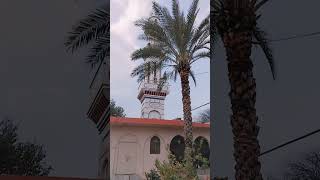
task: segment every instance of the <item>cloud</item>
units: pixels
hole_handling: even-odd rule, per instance
[[[122,40],[123,41],[127,42],[130,46],[135,47],[136,47],[136,39],[138,37],[134,35],[138,32],[134,25],[134,22],[139,19],[143,17],[145,17],[149,15],[151,10],[151,1],[139,0],[132,1],[132,0],[120,3],[117,1],[113,0],[111,6],[111,14],[116,11],[123,12],[122,10],[124,9],[124,13],[120,16],[120,18],[117,22],[113,23],[111,21],[111,31],[112,35],[116,36]],[[114,2],[118,7],[122,7],[122,9],[112,9],[112,6]]]

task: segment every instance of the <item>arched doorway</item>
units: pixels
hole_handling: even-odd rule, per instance
[[[172,154],[176,156],[177,161],[182,161],[184,159],[185,143],[184,138],[182,136],[178,135],[174,137],[171,141],[170,146],[170,150]]]
[[[210,152],[209,143],[207,139],[201,136],[200,136],[196,138],[194,142],[194,147],[195,153],[196,155],[200,155],[201,157],[206,159],[208,162],[209,163]],[[195,166],[197,167],[201,167],[203,166],[203,162],[202,162],[198,160],[195,161]]]

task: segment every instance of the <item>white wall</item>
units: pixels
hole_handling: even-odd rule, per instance
[[[117,161],[120,161],[119,157],[124,158],[125,154],[121,156],[120,152],[129,152],[135,154],[136,158],[136,162],[130,161],[130,166],[136,166],[131,168],[126,166],[127,171],[132,171],[132,169],[145,180],[145,173],[154,167],[154,163],[156,159],[163,160],[167,159],[167,155],[166,146],[169,145],[171,141],[174,136],[179,135],[183,136],[183,127],[178,128],[166,127],[148,127],[126,126],[115,126],[111,125],[110,143],[111,147],[110,152],[111,179],[115,179],[115,175],[118,170],[119,173],[119,168],[125,168],[123,167],[117,167]],[[150,148],[150,139],[154,136],[159,136],[161,145],[160,154],[150,154],[149,150]],[[205,137],[210,142],[210,137],[209,128],[203,128],[199,129],[195,128],[194,127],[193,132],[194,139],[200,136]],[[123,143],[127,142],[127,146],[125,150],[119,149],[119,145],[121,142]],[[126,170],[120,169],[124,172]]]

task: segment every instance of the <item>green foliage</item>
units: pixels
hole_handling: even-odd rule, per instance
[[[180,72],[187,69],[187,72],[196,85],[196,80],[193,72],[190,68],[193,63],[201,59],[210,58],[210,20],[209,15],[204,19],[201,22],[199,26],[195,26],[195,21],[199,11],[198,4],[199,0],[194,0],[189,10],[186,15],[182,12],[178,1],[172,0],[172,12],[170,13],[168,9],[153,1],[152,13],[153,13],[151,17],[137,21],[136,26],[140,27],[143,32],[139,38],[149,43],[143,48],[139,49],[132,53],[131,57],[134,61],[142,58],[144,61],[141,65],[137,66],[133,71],[131,75],[134,77],[138,77],[138,81],[142,81],[146,77],[155,72],[155,70],[162,70],[163,76],[159,81],[160,86],[165,81],[171,80],[176,81],[178,75],[180,75]]]
[[[182,160],[184,161],[180,162],[176,160],[174,155],[170,153],[168,157],[168,161],[165,161],[161,162],[158,160],[156,160],[155,165],[161,178],[161,180],[183,180],[187,179],[194,180],[198,180],[198,179],[195,168],[194,168],[192,164],[188,163],[189,161]]]
[[[192,156],[188,157],[188,154],[182,161],[178,161],[175,156],[175,155],[170,152],[167,147],[168,154],[168,158],[167,162],[166,160],[161,162],[158,160],[155,161],[155,165],[156,169],[151,170],[150,173],[146,173],[146,177],[149,178],[148,180],[180,180],[190,179],[191,180],[198,180],[197,171],[196,173],[197,167],[195,167],[195,161],[201,161],[202,166],[199,168],[201,168],[205,169],[209,167],[209,161],[200,154],[196,154]],[[186,160],[190,157],[191,161]],[[153,177],[156,179],[151,179],[151,177]],[[195,150],[192,152],[196,152]]]
[[[161,180],[160,177],[160,176],[157,172],[156,170],[152,169],[149,173],[145,173],[147,180]]]
[[[200,168],[205,169],[209,168],[209,164],[210,164],[208,159],[204,157],[199,153],[200,154],[196,154],[194,158],[196,158],[194,159],[200,163],[198,164],[201,164]]]
[[[18,126],[10,120],[6,119],[0,122],[0,175],[12,175],[35,176],[45,176],[49,175],[49,174],[52,169],[52,167],[45,162],[46,154],[43,146],[34,143],[26,142],[18,142],[18,133],[17,135]]]
[[[125,111],[122,107],[116,105],[115,101],[113,100],[111,100],[110,105],[110,115],[114,117],[124,117],[126,116]]]
[[[203,166],[199,167],[203,169],[209,168],[209,160],[203,157],[199,154],[192,157],[192,161],[193,163],[187,163],[190,162],[185,159],[182,161],[177,161],[175,157],[172,153],[169,153],[168,157],[168,161],[165,161],[161,162],[158,160],[155,161],[155,165],[156,169],[152,169],[149,173],[146,173],[147,180],[183,180],[187,179],[194,180],[198,180],[199,178],[197,175],[196,169],[198,169],[193,164],[196,160],[201,161]]]

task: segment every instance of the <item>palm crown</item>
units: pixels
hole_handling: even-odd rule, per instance
[[[68,36],[65,45],[68,51],[74,52],[76,50],[94,41],[94,43],[87,57],[87,62],[91,64],[92,66],[104,60],[104,58],[109,56],[110,45],[110,34],[109,11],[107,6],[97,9],[79,22],[77,25],[73,26],[72,31],[68,33]]]
[[[161,6],[155,2],[153,2],[153,13],[151,17],[146,19],[142,19],[136,22],[136,25],[142,29],[144,33],[139,36],[139,39],[149,42],[146,47],[136,50],[132,55],[132,60],[142,59],[145,61],[134,69],[131,75],[134,76],[138,76],[138,81],[142,81],[146,77],[157,70],[164,70],[162,81],[163,82],[169,79],[176,80],[178,74],[182,71],[188,72],[196,83],[193,71],[190,69],[192,64],[198,60],[206,57],[210,59],[210,27],[209,16],[204,19],[196,28],[195,25],[195,21],[199,11],[198,6],[198,0],[195,0],[192,4],[186,17],[181,10],[177,1],[173,0],[172,7],[172,15],[167,8]]]
[[[184,118],[185,148],[186,165],[192,165],[192,146],[193,142],[192,127],[192,121],[191,104],[189,78],[191,76],[196,83],[195,77],[191,67],[197,61],[204,58],[210,58],[210,24],[209,15],[196,26],[195,23],[196,18],[199,11],[198,6],[199,0],[194,0],[186,16],[184,14],[180,8],[177,0],[172,0],[172,15],[167,8],[161,6],[155,2],[153,2],[153,13],[151,17],[146,19],[142,19],[136,22],[136,25],[141,28],[144,32],[140,35],[140,39],[147,41],[148,45],[143,48],[136,50],[132,55],[132,60],[144,59],[144,62],[135,68],[131,75],[133,76],[138,76],[138,81],[142,81],[152,73],[164,72],[159,82],[159,88],[161,88],[164,82],[171,79],[175,81],[178,75],[180,75]],[[193,172],[189,172],[188,179],[191,179]]]
[[[214,0],[212,4],[212,14],[214,26],[211,29],[214,34],[217,31],[223,38],[223,34],[227,32],[238,32],[246,30],[249,30],[249,32],[252,32],[253,38],[252,44],[260,47],[264,53],[268,61],[274,80],[276,75],[275,74],[274,59],[272,51],[269,44],[269,40],[267,39],[267,35],[257,24],[257,20],[262,16],[256,12],[265,4],[269,1],[267,0]]]

